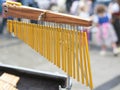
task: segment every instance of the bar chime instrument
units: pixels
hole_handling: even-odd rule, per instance
[[[12,33],[21,40],[23,41],[36,51],[41,55],[45,57],[49,61],[57,66],[65,72],[66,74],[85,85],[90,87],[91,90],[93,89],[92,77],[91,70],[89,52],[88,47],[87,32],[85,31],[85,27],[87,27],[91,26],[91,21],[86,19],[82,19],[79,17],[64,14],[56,13],[51,11],[43,10],[35,8],[24,6],[23,7],[20,3],[12,2],[7,2],[3,4],[4,12],[5,16],[15,18],[23,18],[33,20],[37,20],[38,22],[38,24],[34,24],[29,22],[24,21],[12,20],[8,19],[7,22],[7,27],[9,32]]]

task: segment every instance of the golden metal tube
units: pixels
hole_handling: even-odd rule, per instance
[[[72,50],[73,58],[73,63],[72,61],[73,65],[73,75],[72,75],[74,79],[75,77],[75,30],[73,30],[72,35],[73,36],[72,41],[73,41],[72,43],[73,45],[72,46],[73,52]]]
[[[38,31],[37,24],[35,24],[36,35],[35,33],[36,37],[36,45],[35,43],[36,47],[35,48],[37,49],[35,49],[38,53]]]
[[[61,36],[62,42],[61,40],[62,50],[62,68],[64,72],[65,70],[65,30],[63,29],[61,33],[62,37]]]
[[[77,81],[80,81],[79,69],[79,65],[78,54],[78,50],[79,40],[78,36],[79,38],[78,33],[78,29],[76,32],[76,70],[77,74],[76,72],[77,76],[76,74],[77,78],[76,76]]]
[[[63,38],[62,51],[63,55],[62,53],[63,65],[63,69],[66,73],[66,29],[63,29],[63,34],[62,32]]]
[[[29,41],[30,43],[30,36],[29,32],[30,34],[29,29],[29,24],[30,23],[26,22],[26,38],[27,40],[26,41],[28,45],[30,45]]]
[[[20,33],[21,35],[20,31],[21,27],[19,20],[18,22],[18,38],[20,38]]]
[[[62,70],[62,29],[63,28],[59,27],[59,49],[60,61],[60,67]]]
[[[37,52],[37,31],[36,24],[34,24],[34,33],[35,31],[34,36],[34,41],[35,45],[34,43],[35,47],[34,48]]]
[[[73,77],[73,59],[74,61],[73,49],[74,49],[73,44],[74,44],[73,41],[74,40],[73,31],[72,27],[71,26],[70,35],[70,76]]]
[[[39,46],[38,51],[40,55],[41,53],[41,32],[40,28],[41,30],[39,23],[38,25],[38,34],[39,32],[38,36],[39,42],[38,48]]]
[[[20,24],[18,20],[17,23],[17,37],[20,38]]]
[[[50,33],[50,28],[51,27],[47,26],[48,30],[47,28],[48,38],[47,37],[48,42],[48,49],[47,47],[48,51],[47,53],[48,57],[48,60],[51,61],[50,58],[50,47],[51,49],[50,44],[50,39],[51,41],[50,37],[51,31]]]
[[[91,70],[90,66],[91,68],[90,63],[90,58],[88,50],[88,43],[87,36],[86,32],[83,32],[84,40],[86,48],[86,52],[87,58],[88,62],[87,60],[88,70],[89,78],[90,82],[89,80],[91,90],[93,89],[92,74]]]
[[[32,49],[33,47],[33,35],[32,30],[32,26],[29,22],[29,26],[30,36],[30,45]]]
[[[75,53],[74,58],[74,64],[75,70],[74,68],[75,72],[74,71],[75,74],[75,78],[77,81],[77,74],[78,76],[77,71],[78,67],[77,66],[77,59],[76,54],[77,42],[77,32],[75,27],[75,33],[73,34],[75,34],[74,47],[74,55]]]
[[[42,46],[43,42],[42,44],[43,40],[43,34],[42,25],[39,25],[40,29],[40,54],[43,55],[43,44]]]
[[[80,47],[80,63],[81,75],[82,84],[84,84],[84,77],[83,64],[83,33],[82,31],[80,36],[81,36],[80,40],[81,38],[80,42],[81,46]]]
[[[58,25],[56,23],[56,65],[57,67],[59,62],[58,59],[58,27],[57,29]]]
[[[84,42],[83,41],[84,44],[83,49],[84,61],[83,60],[84,65],[84,69],[85,73],[84,71],[84,75],[86,82],[86,86],[88,86],[88,73],[87,62],[87,58],[85,49],[86,49],[85,43],[84,39],[85,41],[85,36],[83,40]]]
[[[74,68],[73,70],[74,58],[74,53],[73,55],[74,47],[74,41],[73,28],[72,29],[70,32],[71,34],[70,40],[71,40],[70,44],[71,42],[70,48],[71,52],[70,50],[71,55],[70,53],[71,63],[71,77],[75,76],[74,75],[73,72]]]
[[[44,57],[47,57],[47,50],[46,46],[48,45],[46,45],[47,41],[46,36],[47,38],[46,31],[46,26],[44,26]]]
[[[39,49],[39,31],[37,23],[36,25],[35,23],[36,27],[36,50],[38,53]]]
[[[30,44],[31,40],[30,37],[31,39],[30,30],[30,25],[31,24],[27,23],[27,29],[28,37],[27,38],[29,46],[32,46]]]
[[[68,66],[67,61],[67,32],[66,28],[64,33],[66,34],[64,34],[65,36],[64,40],[65,38],[65,50],[64,48],[65,54],[65,72],[68,73],[67,70],[67,64]]]
[[[54,30],[52,26],[51,28],[51,49],[52,59],[51,59],[54,64],[55,59],[54,61]]]
[[[29,22],[29,30],[30,34],[29,32],[30,36],[29,40],[30,38],[30,45],[32,49],[32,33],[33,35],[31,25]]]
[[[66,71],[69,76],[70,76],[70,42],[69,35],[70,37],[69,33],[69,29],[67,29],[66,32],[66,70],[68,71]]]
[[[72,65],[71,54],[71,30],[68,30],[68,70],[69,76],[72,76],[72,68],[71,63]]]
[[[60,69],[60,30],[58,26],[57,28],[57,59],[58,63],[57,61],[57,65]]]
[[[47,37],[46,40],[47,38],[47,58],[50,62],[49,55],[49,53],[50,49],[49,51],[50,46],[49,48],[50,43],[49,45],[50,37],[49,36],[50,34],[48,24],[46,27],[47,35],[46,33]]]
[[[25,24],[25,35],[26,41],[25,39],[27,45],[28,43],[28,25],[26,21]]]
[[[23,39],[26,44],[26,24],[27,23],[23,22],[23,36],[24,34],[23,38],[25,39]]]
[[[53,55],[52,50],[52,32],[50,24],[49,25],[49,59],[52,64],[52,53]]]
[[[46,57],[49,61],[49,51],[48,46],[49,48],[48,44],[49,46],[49,41],[48,40],[49,34],[48,30],[49,30],[48,26],[46,26]]]
[[[40,26],[41,25],[37,24],[38,30],[38,53],[41,54],[40,51],[40,40],[41,42],[40,33]]]
[[[18,35],[19,31],[19,25],[17,20],[16,22],[16,37],[19,38],[19,33]]]
[[[10,31],[10,20],[7,20],[7,29],[9,33]]]
[[[57,62],[56,59],[56,55],[57,57],[56,52],[56,28],[54,28],[54,62],[55,66]]]
[[[35,24],[33,24],[34,36],[34,50],[36,50],[36,29]]]
[[[80,54],[81,44],[80,39],[81,41],[81,35],[79,30],[78,32],[78,66],[79,76],[79,80],[77,81],[81,81],[81,74],[80,61]]]
[[[44,25],[42,29],[43,33],[43,41],[42,39],[43,43],[42,41],[43,45],[43,56],[45,56],[45,29],[44,31],[45,26]]]
[[[25,23],[23,21],[23,40],[26,44],[25,38],[26,39],[25,35],[26,29],[25,31],[26,27],[25,29]]]
[[[13,28],[15,37],[17,33],[16,26],[16,21],[14,19],[13,24]]]
[[[21,30],[20,28],[21,36],[21,40],[24,41],[24,26],[23,22],[20,22]]]
[[[34,48],[34,33],[33,26],[30,22],[30,26],[31,36],[31,47]]]
[[[13,20],[9,20],[10,24],[9,29],[11,30],[9,30],[11,34],[13,31]]]

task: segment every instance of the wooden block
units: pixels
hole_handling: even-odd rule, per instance
[[[4,81],[14,86],[15,88],[16,86],[16,85],[20,78],[17,76],[6,73],[5,73],[1,75],[0,80]]]
[[[2,80],[0,80],[0,90],[19,90],[17,89],[13,86],[8,83],[7,83]]]

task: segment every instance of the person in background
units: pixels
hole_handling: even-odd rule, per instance
[[[35,0],[33,1],[37,2],[38,5],[40,9],[44,9],[47,10],[50,6],[50,4],[51,0]],[[56,0],[56,1],[57,1],[58,0]]]
[[[5,26],[6,24],[7,18],[3,18],[3,14],[2,11],[3,13],[2,8],[2,4],[7,0],[0,0],[0,15],[2,19],[2,21],[0,25],[0,34],[2,34]]]
[[[0,13],[2,16],[2,23],[0,25],[0,34],[2,34],[5,26],[6,26],[7,18],[5,17],[4,16],[2,12],[4,11],[1,11]],[[0,8],[2,8],[2,4],[7,1],[5,0],[1,0],[0,3],[1,1],[0,5],[1,3]],[[17,1],[15,0],[7,0],[10,1]]]
[[[118,55],[118,51],[116,43],[117,39],[117,37],[114,31],[114,29],[111,23],[111,16],[107,11],[106,6],[102,4],[100,4],[96,6],[95,11],[96,15],[94,19],[94,23],[95,23],[98,29],[97,33],[96,34],[98,43],[99,43],[100,46],[101,44],[101,49],[100,53],[101,55],[105,55],[106,54],[106,50],[107,46],[111,45],[113,50],[113,53],[115,56]]]
[[[79,0],[73,0],[72,5],[70,9],[70,14],[74,15],[78,15],[78,10],[79,4]]]
[[[66,0],[65,5],[66,3],[66,10],[69,14],[70,10],[70,9],[72,5],[73,0]]]
[[[112,15],[112,23],[115,29],[116,34],[118,38],[118,41],[116,42],[118,47],[119,53],[120,51],[120,17],[119,19],[120,15],[118,14],[117,16],[115,15],[116,16],[113,15],[114,13],[120,13],[120,5],[119,7],[120,0],[112,0],[114,1],[110,3],[109,7],[109,11]]]
[[[81,1],[80,0],[79,7],[79,16],[82,18],[89,18],[89,13],[86,6],[85,7],[85,2]]]
[[[96,4],[96,0],[88,0],[92,2],[91,3],[89,10],[90,8],[89,12],[91,17],[94,13],[94,9]]]

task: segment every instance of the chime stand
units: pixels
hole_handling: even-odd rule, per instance
[[[16,7],[15,9],[12,5],[15,5],[13,4],[11,5],[10,3],[10,6],[8,2],[9,11],[8,13],[8,9],[6,3],[2,6],[6,9],[5,10],[4,12],[6,16],[12,16],[18,18],[24,17],[25,18],[34,20],[38,20],[38,24],[44,25],[44,22],[41,21],[45,21],[59,23],[65,23],[73,25],[78,25],[88,27],[86,26],[91,26],[91,22],[90,20],[86,20],[75,17],[68,15],[61,14],[55,13],[48,11],[44,10],[40,10],[33,8],[24,7],[21,6],[20,8],[16,6]],[[87,72],[87,71],[82,72],[84,71],[82,70],[85,68],[81,65],[81,69],[82,74],[81,78],[82,78],[82,82],[84,85],[84,78],[83,76],[85,75],[84,72],[86,72],[86,74],[87,76],[87,73],[90,75],[88,76],[87,77],[86,82],[86,86],[88,86],[88,84],[90,82],[90,86],[91,90],[93,87],[92,83],[92,79],[90,67],[90,63],[88,51],[88,47],[86,46],[87,42],[87,41],[84,37],[85,42],[83,43],[85,43],[85,47],[83,48],[86,48],[84,52],[84,54],[87,54],[87,57],[88,61],[87,62],[85,61],[86,59],[85,57],[86,56],[81,56],[80,59],[85,58],[85,59],[84,61],[81,61],[81,63],[82,65],[84,62],[85,66],[86,64],[89,66],[85,69],[89,71]],[[72,84],[71,85],[70,75],[71,77],[70,73],[72,73],[68,71],[70,66],[67,67],[68,68],[63,68],[66,70],[64,71],[68,73],[67,80],[67,84],[66,82],[67,86],[66,89],[69,90],[71,90]],[[78,51],[77,51],[76,50],[77,48],[78,49],[78,46],[76,46],[77,42],[75,43],[78,37],[75,35],[79,35],[77,33],[79,32],[75,31],[72,35],[76,36],[72,42],[74,42],[74,45],[76,45],[72,47],[76,49],[72,52],[73,53],[75,51],[77,52],[78,55]],[[67,59],[68,59],[67,62],[65,60],[64,64],[67,63],[67,65],[70,65],[70,63],[68,63],[69,59],[70,51],[71,44],[67,44],[65,45],[69,45],[69,47],[65,47],[65,49],[66,49],[68,53],[67,54],[68,54]],[[69,33],[67,32],[65,32],[65,41],[68,40],[72,36],[68,36]],[[32,13],[26,11],[36,12],[32,14],[30,18],[28,15]],[[76,60],[75,65],[79,66],[76,64],[80,63],[79,61],[77,61]],[[76,77],[76,73],[74,73],[75,75],[74,79],[80,79]],[[79,51],[80,53],[82,52],[83,54],[83,50]],[[89,82],[88,82],[88,78],[89,76],[90,80]],[[86,33],[82,33],[85,35],[86,37]],[[70,69],[76,68],[74,65],[73,68]],[[53,20],[56,18],[56,21]],[[77,27],[75,30],[78,30]],[[57,63],[54,60],[55,64]],[[79,70],[77,69],[73,71]],[[12,13],[15,12],[15,14]],[[27,14],[24,13],[27,12]],[[17,31],[13,32],[16,33],[16,32]],[[78,56],[75,57],[77,57],[78,60]],[[82,26],[81,28],[83,29]],[[15,21],[14,23],[16,23]],[[14,27],[16,27],[15,25]],[[68,41],[66,42],[68,43]],[[35,41],[34,43],[36,43]],[[54,49],[56,49],[55,47]],[[44,48],[43,50],[45,50]],[[66,53],[66,51],[64,52]],[[67,66],[63,66],[65,67]],[[78,72],[77,74],[79,74]],[[4,7],[5,6],[7,7]],[[22,9],[23,8],[23,11]],[[76,37],[76,40],[75,39]]]
[[[70,81],[70,76],[68,74],[67,81],[67,88],[65,89],[70,90],[71,90],[72,86],[71,79]]]

